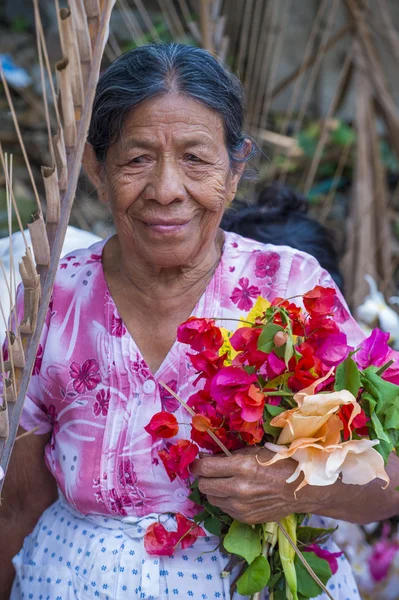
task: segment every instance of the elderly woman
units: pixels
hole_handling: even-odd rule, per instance
[[[178,511],[191,518],[197,508],[188,498],[187,482],[178,478],[171,482],[157,456],[161,446],[144,429],[153,414],[162,410],[173,412],[181,423],[187,418],[177,402],[159,385],[162,380],[186,399],[195,391],[193,369],[186,357],[186,346],[176,343],[176,328],[191,315],[236,318],[250,309],[259,293],[270,299],[302,293],[317,284],[334,286],[330,277],[311,256],[286,247],[267,246],[218,229],[225,207],[234,197],[246,162],[254,155],[254,146],[243,134],[242,86],[210,54],[197,48],[172,44],[141,47],[117,59],[100,78],[95,99],[84,165],[101,198],[110,208],[117,232],[114,237],[66,256],[61,262],[21,422],[23,430],[37,428],[36,433],[17,442],[5,488],[1,523],[1,599],[6,600],[13,576],[11,556],[16,574],[10,598],[55,599],[191,598],[201,600],[229,597],[229,580],[219,577],[226,563],[215,536],[200,539],[190,548],[176,551],[172,558],[147,556],[142,540],[147,526],[159,518],[171,520]],[[234,517],[250,523],[275,520],[297,510],[362,521],[396,512],[394,492],[380,491],[380,481],[367,486],[367,504],[360,488],[339,485],[301,492],[295,501],[292,487],[284,482],[295,466],[287,462],[268,468],[260,467],[251,453],[200,459],[193,468],[204,494]],[[348,563],[342,557],[337,574],[330,581],[335,598],[352,600],[359,597]],[[359,343],[362,334],[343,305],[337,315],[352,343]],[[392,488],[399,483],[395,475]]]

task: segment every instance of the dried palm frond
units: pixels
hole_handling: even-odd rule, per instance
[[[25,238],[26,252],[19,267],[23,286],[23,318],[19,321],[14,307],[10,324],[5,323],[7,342],[7,354],[1,357],[1,374],[3,386],[3,396],[0,409],[0,466],[6,471],[15,440],[24,400],[28,387],[49,302],[76,189],[101,61],[109,30],[109,23],[114,0],[74,0],[69,8],[59,9],[57,0],[56,4],[60,29],[60,38],[63,57],[56,66],[59,88],[57,97],[53,84],[52,76],[40,14],[38,0],[33,0],[34,4],[38,54],[43,94],[43,103],[49,146],[50,163],[42,167],[42,172],[45,194],[45,202],[41,201],[29,161],[10,90],[0,66],[0,76],[36,201],[36,212],[29,227],[31,248]],[[7,202],[10,224],[12,211],[16,215],[19,227],[23,235],[23,228],[13,190],[12,161],[0,147],[0,156],[6,184]],[[12,238],[10,234],[10,279],[6,280],[11,307],[15,303],[14,268],[12,261]],[[50,103],[47,97],[46,74],[51,90],[51,101],[58,130],[53,133]],[[0,306],[2,320],[6,322],[6,316]]]

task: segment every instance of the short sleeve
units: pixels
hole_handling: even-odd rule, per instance
[[[348,342],[351,346],[356,347],[364,340],[365,334],[351,314],[344,298],[334,281],[327,271],[323,269],[314,257],[302,252],[295,252],[292,261],[287,283],[287,288],[286,297],[290,297],[308,292],[318,285],[324,287],[334,288],[337,294],[337,298],[334,310],[334,317],[340,328],[346,334]]]
[[[20,426],[27,431],[36,429],[35,434],[44,434],[50,432],[52,428],[51,415],[48,414],[47,408],[42,401],[43,396],[42,389],[42,384],[40,372],[51,320],[51,303],[47,312],[45,322],[40,341],[31,377],[20,420]],[[22,283],[17,289],[16,302],[16,306],[10,318],[10,329],[15,331],[15,312],[19,323],[23,318],[24,294]],[[6,338],[3,345],[3,355],[6,360],[8,357],[8,344]],[[0,381],[0,394],[2,397],[3,387],[3,381]]]

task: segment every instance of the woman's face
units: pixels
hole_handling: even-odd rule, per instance
[[[224,137],[223,121],[217,113],[196,101],[178,94],[172,93],[165,96],[147,101],[132,111],[125,120],[123,130],[117,142],[109,148],[101,175],[102,197],[109,202],[122,250],[137,250],[145,261],[164,268],[194,264],[201,259],[213,243],[226,204],[234,198],[240,175],[232,173]]]

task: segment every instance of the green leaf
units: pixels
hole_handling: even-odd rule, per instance
[[[188,499],[197,504],[201,504],[202,502],[201,495],[198,488],[192,489],[192,492],[189,494]]]
[[[223,542],[225,549],[229,552],[235,554],[244,558],[249,564],[260,554],[262,549],[261,544],[261,528],[258,526],[253,527],[253,526],[234,520]]]
[[[286,408],[282,407],[277,405],[265,404],[265,408],[269,414],[273,417],[277,416],[286,410]]]
[[[294,348],[293,341],[291,337],[289,337],[285,345],[284,360],[288,370],[288,364],[292,357],[294,352]]]
[[[338,527],[326,529],[324,528],[316,528],[304,526],[297,528],[297,540],[306,546],[315,543],[323,543],[335,532]]]
[[[204,520],[204,528],[211,534],[219,536],[221,532],[222,525],[220,521],[217,517],[210,516]]]
[[[261,352],[269,353],[275,348],[274,337],[277,332],[284,331],[282,327],[273,323],[269,323],[268,325],[264,326],[262,332],[259,337],[258,342],[258,350],[263,351]]]
[[[270,577],[270,566],[267,560],[263,555],[258,555],[248,567],[243,574],[237,581],[237,590],[240,595],[249,596],[254,594],[259,591],[262,591],[266,586]]]
[[[356,135],[353,129],[344,123],[340,123],[336,129],[331,132],[331,142],[338,145],[343,146],[347,146],[354,143],[356,139]]]
[[[336,372],[334,390],[339,391],[345,389],[351,392],[356,399],[359,391],[360,385],[360,374],[357,366],[355,362],[352,358],[348,358],[336,368]]]
[[[295,566],[297,577],[297,584],[298,592],[307,598],[315,598],[323,591],[320,587],[314,580],[305,568],[296,555],[295,560]],[[319,558],[314,552],[303,552],[303,556],[325,586],[332,574],[329,564],[326,560]]]
[[[201,511],[201,512],[196,514],[193,518],[193,520],[197,523],[202,523],[209,515],[210,514],[206,511]]]

